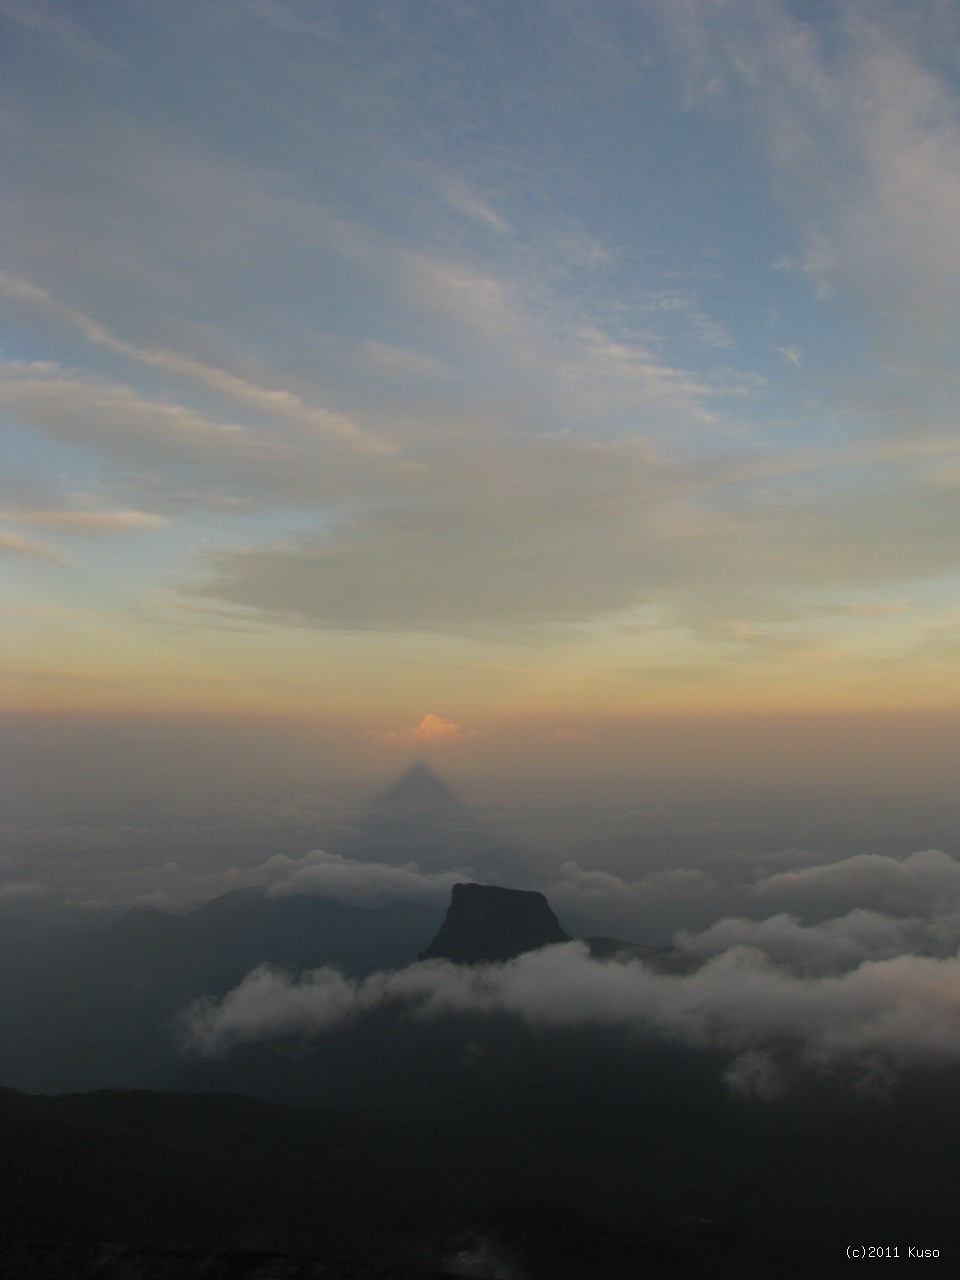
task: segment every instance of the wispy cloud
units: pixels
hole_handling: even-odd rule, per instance
[[[167,507],[248,508],[285,500],[315,505],[342,489],[349,475],[349,492],[362,494],[378,487],[379,462],[358,468],[354,449],[318,448],[316,440],[296,423],[281,431],[269,422],[253,424],[219,419],[186,403],[145,394],[131,385],[85,376],[49,363],[0,362],[0,389],[8,412],[43,435],[62,443],[86,448],[135,469],[151,462],[158,469],[148,478],[132,472],[128,488],[149,490],[149,501]]]
[[[960,210],[960,119],[956,99],[936,70],[922,22],[912,33],[879,7],[852,3],[836,14],[829,33],[781,4],[750,4],[734,8],[696,3],[686,6],[660,5],[659,13],[674,35],[683,73],[693,82],[712,79],[725,94],[736,82],[747,92],[781,195],[799,221],[799,251],[781,255],[778,266],[800,265],[821,299],[843,295],[874,336],[883,363],[922,378],[924,370],[947,374],[958,328],[960,253],[953,230]],[[932,35],[938,18],[931,10],[925,15]],[[792,347],[779,349],[786,359],[793,360]]]
[[[80,57],[103,63],[119,63],[123,60],[107,47],[93,38],[71,14],[43,0],[3,0],[0,4],[0,17],[12,20],[53,41],[63,49]]]
[[[405,348],[368,340],[361,345],[360,356],[365,365],[375,372],[386,376],[420,376],[448,381],[454,377],[453,372],[445,362],[438,358]]]
[[[42,543],[27,537],[15,531],[0,530],[0,550],[8,551],[36,559],[48,561],[56,564],[63,565],[68,563],[60,553]]]
[[[524,266],[505,272],[482,269],[464,261],[417,252],[406,255],[401,280],[419,306],[444,316],[465,335],[478,335],[501,360],[541,380],[547,400],[565,404],[566,412],[629,405],[637,425],[659,434],[665,421],[714,422],[710,401],[744,393],[746,385],[720,376],[709,377],[669,363],[639,333],[614,329],[598,316],[585,315],[582,306],[572,306],[553,287],[548,274]],[[680,312],[705,342],[714,347],[731,347],[730,338],[685,296],[671,309]],[[664,312],[658,301],[649,310]]]
[[[873,617],[896,614],[902,614],[908,612],[911,607],[910,602],[906,600],[890,600],[879,602],[852,602],[839,606],[839,611],[855,617]]]
[[[89,342],[141,363],[158,368],[171,375],[197,382],[225,397],[267,416],[280,418],[362,450],[385,451],[389,446],[363,430],[347,416],[308,404],[300,396],[283,388],[266,388],[228,370],[209,365],[189,355],[161,347],[148,347],[129,342],[83,312],[54,298],[44,290],[28,282],[0,271],[0,291],[10,298],[26,304],[79,329]]]
[[[135,531],[157,528],[166,522],[164,518],[155,514],[132,510],[111,511],[92,508],[64,507],[60,508],[0,507],[0,520],[21,523],[66,533],[93,534]]]
[[[238,4],[224,25],[199,10],[180,21],[158,6],[110,29],[110,45],[143,75],[117,77],[85,42],[102,28],[59,4],[7,2],[23,60],[4,123],[18,150],[17,180],[2,194],[11,247],[0,286],[19,325],[0,374],[17,432],[22,485],[43,474],[53,496],[6,500],[10,526],[65,534],[143,529],[177,513],[177,535],[145,540],[142,576],[131,543],[117,590],[187,606],[239,611],[244,624],[372,632],[544,645],[543,679],[563,646],[618,690],[757,676],[786,691],[826,670],[851,689],[924,649],[931,664],[945,662],[954,640],[945,597],[957,564],[956,334],[960,331],[960,106],[948,66],[955,34],[936,5],[904,18],[893,5],[803,9],[773,0],[578,7],[576,23],[552,6],[516,30],[495,10],[446,9],[440,25],[388,8],[358,28],[352,5]],[[190,98],[156,73],[188,39],[195,49]],[[627,662],[620,624],[643,609],[642,656]],[[77,489],[98,494],[95,507],[58,498]],[[890,602],[934,599],[899,616]]]
[[[803,369],[803,356],[800,348],[788,347],[778,347],[777,351],[786,361],[798,369]]]
[[[489,202],[465,179],[460,174],[449,172],[436,174],[435,183],[441,196],[453,210],[491,229],[502,236],[512,231],[509,222],[492,208]]]
[[[707,638],[741,641],[762,638],[757,622],[798,622],[797,598],[813,592],[812,604],[826,591],[895,590],[913,578],[953,572],[958,512],[950,494],[899,478],[880,506],[870,492],[834,494],[790,485],[787,459],[782,491],[773,476],[754,493],[734,477],[751,475],[752,466],[671,462],[636,443],[588,443],[562,437],[524,443],[508,437],[439,456],[414,474],[406,501],[385,504],[315,537],[208,554],[188,592],[262,609],[297,613],[332,626],[445,629],[480,626],[551,627],[655,602]]]

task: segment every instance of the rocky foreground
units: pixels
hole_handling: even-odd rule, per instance
[[[442,1280],[451,1273],[425,1272],[402,1267],[327,1261],[306,1256],[234,1249],[212,1251],[200,1249],[165,1250],[127,1246],[91,1246],[30,1243],[0,1248],[0,1274],[7,1280]]]

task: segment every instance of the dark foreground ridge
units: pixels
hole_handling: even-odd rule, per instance
[[[421,954],[420,959],[443,958],[462,964],[505,961],[547,945],[568,942],[572,940],[562,928],[543,894],[538,892],[509,889],[496,886],[462,883],[454,885],[447,915],[437,935]]]
[[[452,1273],[415,1270],[400,1266],[328,1261],[307,1256],[238,1249],[166,1249],[117,1245],[29,1244],[0,1247],[0,1274],[7,1280],[444,1280]]]

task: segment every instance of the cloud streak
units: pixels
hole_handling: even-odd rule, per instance
[[[359,496],[383,486],[382,465],[390,465],[385,457],[359,472],[353,453],[327,444],[322,448],[300,430],[223,419],[175,399],[146,394],[125,383],[87,376],[49,362],[0,361],[0,388],[8,413],[55,443],[83,447],[109,460],[122,486],[134,493],[145,488],[151,502],[176,510],[222,509],[225,503],[247,510],[290,502],[313,506],[345,490]]]
[[[796,601],[834,591],[894,589],[916,577],[953,573],[960,519],[953,493],[898,477],[881,508],[868,492],[812,493],[801,485],[770,481],[758,494],[747,487],[750,462],[679,463],[660,456],[643,441],[593,443],[556,438],[524,443],[515,438],[475,444],[469,451],[441,449],[406,482],[407,496],[357,513],[320,535],[208,553],[185,591],[336,627],[442,630],[483,626],[529,628],[573,623],[655,603],[664,622],[677,621],[709,640],[742,609],[787,610],[787,621],[796,618]],[[750,638],[751,632],[731,633],[727,624],[719,637],[725,644]],[[809,472],[816,474],[819,460],[809,458]]]
[[[57,551],[34,539],[30,538],[15,531],[0,530],[0,549],[9,552],[35,559],[45,561],[63,566],[67,562]]]
[[[64,507],[51,508],[12,507],[0,509],[0,520],[23,523],[59,532],[74,534],[94,534],[135,531],[157,528],[165,523],[164,518],[151,513],[132,510],[107,510]]]
[[[88,341],[107,350],[175,376],[197,382],[210,390],[259,413],[287,420],[301,427],[363,451],[382,452],[389,451],[387,444],[368,434],[345,415],[310,405],[293,392],[282,388],[266,388],[228,370],[207,364],[189,355],[166,348],[140,345],[128,341],[82,311],[57,299],[37,285],[0,271],[0,293],[15,301],[23,303],[78,329]]]

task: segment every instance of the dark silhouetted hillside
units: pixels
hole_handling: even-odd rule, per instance
[[[133,908],[109,924],[61,934],[49,928],[35,937],[28,932],[7,941],[0,984],[0,1083],[49,1091],[109,1087],[161,1087],[180,1065],[172,1023],[183,1007],[202,995],[222,996],[256,966],[267,962],[295,973],[331,963],[354,976],[410,963],[439,925],[444,908],[411,902],[372,909],[312,896],[269,896],[259,889],[242,889],[219,897],[182,916],[145,906]]]
[[[413,1270],[400,1266],[331,1261],[307,1256],[232,1248],[169,1250],[143,1246],[44,1244],[31,1243],[0,1247],[0,1274],[7,1280],[442,1280],[451,1278],[449,1272]]]
[[[161,1249],[246,1249],[534,1280],[664,1280],[668,1277],[831,1277],[847,1273],[846,1244],[862,1240],[926,1241],[949,1260],[960,1246],[955,1210],[960,1093],[956,1071],[917,1072],[884,1099],[859,1098],[829,1082],[803,1088],[774,1104],[738,1102],[699,1088],[694,1051],[685,1074],[679,1057],[635,1083],[596,1072],[602,1060],[572,1033],[548,1047],[578,1064],[583,1094],[611,1093],[607,1124],[628,1126],[630,1143],[538,1145],[521,1139],[512,1123],[441,1125],[422,1117],[389,1119],[271,1105],[233,1096],[109,1092],[46,1099],[0,1089],[2,1239],[101,1247],[104,1243]],[[559,1130],[576,1121],[556,1096],[554,1121]],[[540,1090],[549,1093],[556,1079],[540,1070]]]
[[[581,1179],[555,1161],[547,1162],[511,1139],[268,1104],[232,1096],[195,1096],[116,1091],[48,1098],[0,1090],[0,1128],[4,1141],[0,1187],[9,1257],[30,1252],[8,1248],[15,1240],[88,1247],[101,1258],[103,1242],[145,1251],[224,1248],[305,1254],[394,1268],[455,1269],[460,1275],[526,1275],[532,1280],[616,1277],[639,1270],[653,1278],[686,1274],[672,1266],[673,1245],[661,1233],[623,1226],[577,1206]]]
[[[454,885],[447,914],[437,935],[421,954],[421,959],[444,958],[460,963],[501,962],[547,945],[572,941],[562,928],[542,893],[470,883]]]

